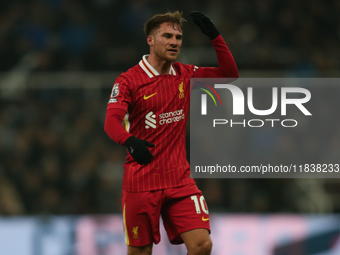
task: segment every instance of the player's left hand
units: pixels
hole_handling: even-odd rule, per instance
[[[210,39],[211,40],[215,39],[220,34],[219,32],[211,20],[211,19],[201,12],[197,11],[193,11],[191,12],[190,13],[190,17],[191,16],[194,23],[199,27],[203,34],[207,35]]]

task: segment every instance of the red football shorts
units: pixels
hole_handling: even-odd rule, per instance
[[[181,244],[183,241],[180,234],[193,229],[201,228],[206,229],[210,232],[209,215],[208,209],[202,193],[195,184],[190,184],[185,186],[160,190],[143,192],[128,192],[123,190],[122,204],[125,235],[125,240],[127,245],[136,246],[144,246],[153,242],[156,244],[160,242],[160,237],[159,222],[160,216],[162,216],[164,227],[172,244]]]

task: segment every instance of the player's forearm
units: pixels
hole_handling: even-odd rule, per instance
[[[234,59],[222,36],[220,34],[219,36],[212,40],[211,41],[215,49],[215,50],[217,57],[219,67],[218,68],[220,73],[221,73],[226,77],[234,78],[238,78],[239,76],[238,69]]]
[[[108,109],[106,115],[104,129],[108,136],[114,141],[119,144],[123,145],[127,138],[128,138],[132,135],[131,134],[127,132],[121,124],[122,121],[125,115],[125,111],[121,109]]]

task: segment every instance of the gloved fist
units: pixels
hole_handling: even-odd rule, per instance
[[[197,11],[193,11],[191,12],[190,13],[191,18],[192,16],[193,21],[200,29],[203,33],[203,34],[207,35],[210,39],[211,40],[215,39],[220,33],[219,32],[216,28],[212,21],[205,15],[201,12]]]
[[[125,141],[124,145],[128,150],[130,154],[135,161],[141,165],[146,165],[152,161],[153,156],[149,149],[146,147],[154,147],[155,145],[145,140],[140,139],[135,137],[136,136],[131,136]]]

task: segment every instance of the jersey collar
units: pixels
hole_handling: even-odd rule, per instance
[[[148,55],[144,55],[139,63],[140,67],[145,71],[147,75],[151,78],[159,75],[159,74],[150,64],[147,60],[146,57],[150,56]],[[176,72],[172,65],[171,66],[169,72],[169,74],[174,75],[176,76]]]

